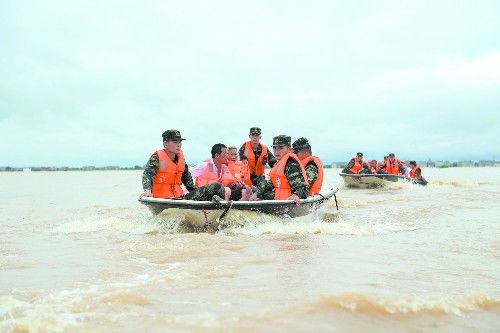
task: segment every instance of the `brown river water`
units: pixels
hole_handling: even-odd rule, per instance
[[[167,212],[155,217],[136,200],[141,191],[141,171],[45,172],[0,172],[0,332],[500,332],[500,168],[454,168],[450,169],[422,169],[430,185],[422,187],[403,182],[381,189],[346,189],[337,169],[326,169],[324,189],[338,187],[340,212],[337,217],[334,200],[328,202],[317,215],[289,220],[246,212],[229,211],[230,227],[213,233],[194,233],[185,227],[182,215]]]

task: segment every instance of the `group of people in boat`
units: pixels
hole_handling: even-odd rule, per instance
[[[247,201],[262,200],[292,200],[299,204],[300,200],[320,193],[323,181],[323,168],[321,160],[316,156],[312,155],[312,150],[308,140],[303,137],[291,143],[291,137],[286,135],[279,135],[273,138],[272,152],[261,141],[261,129],[257,127],[251,127],[249,135],[249,140],[243,143],[239,151],[236,146],[227,146],[222,143],[212,145],[211,158],[189,168],[181,148],[184,140],[178,130],[167,130],[162,134],[163,148],[154,152],[148,161],[142,177],[142,182],[144,191],[140,197],[171,198],[178,198],[201,201],[209,201],[216,197],[226,200],[243,200]],[[271,168],[269,175],[265,175],[266,164]]]
[[[390,153],[382,159],[384,160],[379,162],[376,160],[363,161],[363,152],[358,152],[348,163],[342,172],[348,174],[377,174],[398,175],[402,175],[411,181],[425,186],[428,182],[423,178],[421,169],[415,161],[404,162],[397,159],[394,153]]]

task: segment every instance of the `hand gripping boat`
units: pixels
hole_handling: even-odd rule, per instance
[[[167,209],[181,209],[184,213],[189,215],[190,223],[195,226],[205,226],[216,221],[222,220],[229,210],[252,211],[261,213],[294,218],[314,213],[320,207],[331,198],[334,196],[338,211],[337,199],[335,194],[339,189],[331,189],[327,194],[320,194],[300,200],[299,206],[293,200],[270,200],[248,201],[227,201],[216,199],[209,201],[198,201],[179,199],[169,199],[146,197],[141,197],[138,201],[147,206],[154,214],[158,214]]]
[[[349,187],[364,188],[370,188],[383,187],[394,183],[402,180],[407,181],[413,184],[418,184],[423,186],[427,185],[427,181],[424,178],[422,181],[418,182],[412,179],[410,179],[402,175],[375,174],[352,174],[340,173],[340,175],[344,180],[345,184]]]

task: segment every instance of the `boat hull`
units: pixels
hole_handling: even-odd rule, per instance
[[[290,218],[305,216],[316,212],[321,206],[335,195],[338,189],[333,190],[323,195],[319,194],[302,200],[298,206],[293,200],[271,200],[249,201],[198,201],[178,199],[168,199],[145,197],[140,198],[139,201],[150,209],[155,214],[160,214],[164,212],[181,214],[190,225],[196,228],[206,228],[210,225],[219,225],[227,213],[231,210],[248,211]]]
[[[404,176],[394,175],[372,174],[349,174],[341,173],[340,175],[344,180],[344,182],[347,187],[360,188],[372,188],[385,187],[404,179]]]

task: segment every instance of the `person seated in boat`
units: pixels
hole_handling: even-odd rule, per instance
[[[387,174],[386,170],[385,172],[385,167],[388,157],[389,156],[384,156],[383,161],[379,162],[377,165],[377,173],[380,174]]]
[[[231,173],[227,165],[228,161],[228,151],[226,146],[219,142],[212,147],[211,152],[212,158],[190,168],[191,173],[195,180],[196,187],[200,187],[215,183],[223,184],[225,192],[224,199],[227,200],[233,200],[248,199],[247,190],[245,184]]]
[[[291,142],[291,137],[286,135],[280,135],[273,138],[273,152],[277,159],[269,174],[270,181],[266,181],[262,176],[256,180],[256,186],[257,190],[250,199],[252,200],[257,198],[267,200],[293,200],[296,204],[300,204],[300,199],[307,198],[309,191],[307,177],[305,170],[300,160],[296,155],[292,153]]]
[[[252,185],[250,178],[250,173],[248,169],[248,162],[247,158],[243,154],[242,158],[238,159],[238,154],[236,146],[229,146],[228,149],[228,158],[227,165],[231,173],[235,178],[240,180],[247,185],[250,186]]]
[[[428,182],[423,178],[421,169],[414,160],[409,162],[410,169],[409,176],[410,180],[421,185],[425,186]]]
[[[240,159],[244,156],[246,156],[248,160],[248,167],[250,171],[250,177],[253,184],[254,184],[257,177],[264,177],[264,170],[267,163],[272,168],[276,162],[276,159],[273,154],[269,151],[268,147],[260,142],[261,138],[261,129],[258,127],[251,127],[249,137],[250,140],[243,143],[242,147],[239,149],[239,153]]]
[[[377,174],[379,169],[378,164],[379,163],[375,160],[371,160],[370,162],[369,160],[368,166],[371,174]]]
[[[145,169],[143,173],[142,181],[144,192],[140,197],[171,198],[181,198],[189,200],[206,201],[211,201],[215,194],[220,197],[224,197],[225,191],[223,185],[218,183],[211,184],[198,188],[193,184],[193,180],[181,149],[183,138],[178,130],[167,130],[162,134],[163,144],[163,148],[154,152],[148,161]],[[186,194],[181,187],[183,183],[188,192]]]
[[[405,169],[401,162],[397,159],[395,158],[395,154],[391,152],[388,156],[388,158],[385,162],[381,167],[385,174],[400,175],[400,174],[404,175],[405,171]]]
[[[363,160],[363,154],[362,152],[358,152],[355,157],[353,157],[342,171],[343,173],[352,174],[366,174],[370,173],[368,165]]]
[[[292,145],[293,151],[296,155],[301,161],[305,169],[309,186],[309,196],[313,196],[316,194],[320,193],[323,181],[324,172],[321,160],[317,156],[313,156],[312,153],[311,147],[307,139],[303,137],[296,140]]]

